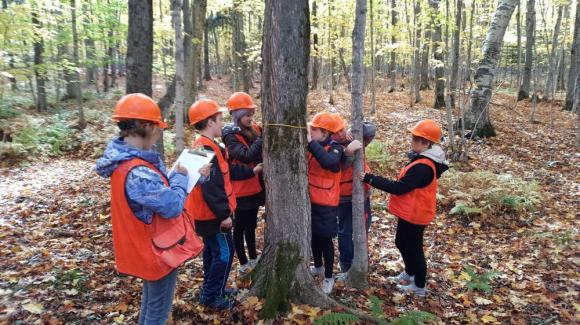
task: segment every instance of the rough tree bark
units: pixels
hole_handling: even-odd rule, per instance
[[[475,78],[476,87],[471,94],[471,106],[465,117],[465,122],[466,128],[474,130],[477,135],[481,137],[495,136],[495,131],[491,123],[488,106],[491,99],[495,70],[496,70],[504,35],[518,0],[500,0],[484,42],[482,51],[483,56],[476,71]]]
[[[234,91],[239,90],[240,81],[244,92],[248,92],[252,85],[251,82],[251,78],[247,58],[244,30],[243,27],[243,13],[240,8],[241,2],[238,0],[234,2],[234,6],[232,12],[232,21],[234,29],[232,33],[232,43],[235,73],[234,74]]]
[[[264,128],[264,151],[266,202],[269,211],[276,211],[266,218],[266,231],[267,243],[261,258],[253,273],[254,283],[251,291],[261,297],[265,297],[265,304],[262,310],[262,317],[273,318],[276,314],[290,310],[290,300],[323,307],[332,306],[332,301],[322,293],[315,284],[309,270],[311,230],[310,219],[310,210],[305,150],[306,142],[306,122],[308,83],[308,63],[310,51],[310,29],[308,0],[283,1],[267,0],[265,6],[262,56],[261,91]],[[289,206],[288,202],[299,202]]]
[[[518,100],[527,99],[530,95],[530,90],[532,74],[533,56],[533,48],[535,41],[535,0],[528,0],[527,4],[526,25],[526,48],[524,69],[522,79],[522,83],[519,90],[518,95]]]
[[[320,58],[318,45],[318,25],[317,8],[317,4],[316,0],[312,1],[312,15],[313,37],[313,50],[314,52],[312,58],[312,78],[311,85],[310,89],[313,90],[317,89],[318,84],[319,72],[319,66]]]
[[[389,92],[395,91],[396,87],[396,53],[394,47],[390,52],[389,72],[390,80]],[[396,35],[397,17],[396,4],[395,0],[391,0],[391,45],[394,46],[397,41]]]
[[[366,0],[356,0],[355,23],[352,34],[352,90],[351,94],[352,116],[352,126],[353,136],[362,143],[363,99],[364,63],[363,65],[366,18]],[[347,273],[346,282],[349,286],[362,290],[368,287],[368,257],[367,238],[364,214],[364,189],[361,181],[353,177],[352,210],[352,226],[353,232],[354,252],[352,265]],[[363,164],[364,158],[362,150],[359,150],[355,156],[353,175],[357,175],[363,171]]]
[[[152,74],[153,52],[153,15],[152,0],[129,0],[129,22],[127,38],[126,71],[126,93],[141,93],[152,96]]]

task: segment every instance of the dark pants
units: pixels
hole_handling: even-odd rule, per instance
[[[406,273],[415,277],[415,283],[417,287],[424,288],[426,279],[426,262],[423,247],[423,237],[426,226],[424,225],[416,225],[399,218],[396,233],[395,243],[402,256],[405,266],[405,271]]]
[[[354,245],[352,235],[353,235],[352,216],[352,202],[344,202],[339,205],[338,216],[338,237],[339,259],[342,272],[346,272],[351,266],[354,254]],[[372,218],[370,208],[370,198],[366,198],[364,203],[367,233],[369,231]]]
[[[254,209],[246,210],[236,210],[234,223],[233,236],[235,249],[241,266],[249,262],[245,252],[244,243],[244,238],[247,246],[249,258],[253,260],[257,258],[256,248],[255,231],[257,224],[258,207]]]
[[[218,298],[223,296],[224,291],[230,271],[233,258],[234,251],[231,233],[222,233],[220,232],[212,236],[203,237],[204,246],[203,257],[204,279],[200,301],[205,302],[211,302]]]
[[[332,278],[333,274],[334,260],[334,247],[332,237],[328,236],[322,236],[313,234],[311,243],[313,255],[314,262],[314,266],[319,267],[323,266],[323,261],[324,259],[325,274],[325,278]]]

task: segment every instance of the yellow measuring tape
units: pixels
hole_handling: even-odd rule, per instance
[[[306,129],[306,127],[304,126],[289,125],[285,124],[277,124],[275,123],[271,124],[265,123],[267,124],[263,124],[263,126],[275,126],[284,127],[300,129]]]

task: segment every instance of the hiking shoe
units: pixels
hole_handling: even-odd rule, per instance
[[[202,304],[210,308],[220,310],[224,310],[231,309],[234,305],[234,301],[228,298],[223,297],[219,297],[215,299],[210,301],[203,301]]]
[[[322,286],[322,290],[325,294],[329,294],[332,292],[334,285],[335,281],[334,278],[325,278],[323,281]]]
[[[398,289],[404,292],[411,293],[417,296],[421,297],[425,297],[427,292],[426,288],[421,288],[416,286],[414,282],[413,282],[408,285],[397,285]]]
[[[408,274],[404,271],[401,272],[401,273],[396,276],[392,276],[387,278],[387,280],[393,283],[397,283],[397,284],[403,281],[410,282],[414,282],[414,276],[412,276]]]
[[[317,277],[323,275],[325,270],[324,267],[320,266],[322,267],[311,267],[310,272],[313,277]]]

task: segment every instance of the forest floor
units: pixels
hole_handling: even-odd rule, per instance
[[[338,286],[333,296],[342,303],[371,312],[371,299],[378,296],[384,319],[392,319],[411,310],[427,311],[437,316],[443,324],[485,323],[492,324],[572,324],[580,320],[578,227],[580,219],[580,154],[574,146],[576,115],[546,103],[539,103],[534,123],[528,122],[532,107],[528,101],[521,102],[514,108],[512,95],[498,94],[492,99],[491,114],[498,137],[469,142],[469,162],[453,165],[453,169],[471,174],[485,171],[537,183],[542,199],[535,209],[516,214],[507,210],[477,213],[467,217],[449,213],[453,205],[443,204],[434,224],[427,228],[425,241],[428,264],[428,296],[421,299],[400,293],[385,279],[401,270],[402,263],[394,244],[396,219],[385,211],[386,195],[375,190],[373,194],[373,221],[369,237],[370,261],[370,288],[362,292]],[[58,157],[40,157],[0,169],[0,324],[135,324],[139,311],[141,281],[116,274],[111,239],[108,181],[97,176],[93,170],[95,159],[116,130],[109,118],[114,102],[113,98],[88,102],[94,112],[86,130],[87,139],[75,153]],[[375,121],[378,125],[378,140],[385,145],[385,159],[371,164],[374,173],[394,177],[405,160],[409,137],[406,130],[420,119],[430,117],[445,123],[445,111],[431,109],[432,92],[423,92],[423,101],[410,108],[407,92],[378,93]],[[254,297],[243,297],[233,312],[213,313],[195,302],[202,282],[201,258],[197,258],[181,267],[172,318],[175,324],[237,323],[246,325],[257,321],[263,302]],[[329,105],[327,91],[313,91],[309,96],[309,112],[334,109],[349,117],[350,93],[342,90],[335,93],[335,105]],[[328,312],[311,306],[294,305],[290,313],[277,319],[275,323],[308,324]],[[223,104],[230,93],[226,80],[215,80],[208,83],[201,93]],[[237,260],[229,279],[244,293],[249,284],[236,278]],[[261,249],[263,222],[259,222],[258,242]],[[457,195],[469,189],[445,192]]]

